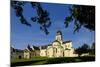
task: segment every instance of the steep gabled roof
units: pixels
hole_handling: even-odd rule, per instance
[[[25,49],[24,48],[24,52],[29,52],[31,50]]]
[[[70,40],[68,41],[64,41],[63,44],[73,42]]]
[[[32,51],[34,50],[30,47],[29,43],[26,49],[30,51]]]
[[[53,41],[54,42],[59,42],[57,43],[62,44],[57,40]]]
[[[46,46],[41,46],[41,49],[47,49],[48,45],[44,45]]]
[[[39,47],[33,45],[33,48],[36,50],[40,50]]]
[[[11,47],[11,50],[14,52],[22,52],[24,51],[20,49],[16,49],[12,47]]]
[[[19,49],[15,49],[15,52],[23,52],[23,50]]]
[[[52,44],[47,44],[49,45],[45,45],[41,46],[41,49],[47,49],[48,46],[52,46]]]

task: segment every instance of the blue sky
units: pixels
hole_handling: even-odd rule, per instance
[[[61,30],[63,35],[63,39],[64,41],[68,40],[72,40],[73,46],[75,48],[76,48],[84,44],[85,43],[89,44],[90,46],[94,41],[95,36],[95,32],[91,32],[87,29],[82,27],[78,33],[74,34],[73,33],[74,28],[73,24],[74,26],[73,22],[70,24],[68,28],[65,28],[64,21],[65,17],[69,15],[70,11],[69,13],[68,7],[73,6],[71,5],[65,4],[67,5],[61,4],[53,4],[41,3],[41,4],[43,8],[44,9],[48,10],[48,11],[50,14],[50,16],[52,23],[51,27],[48,29],[50,33],[48,34],[50,35],[46,35],[43,31],[41,31],[39,27],[40,25],[31,21],[30,18],[30,17],[35,16],[36,16],[36,11],[32,9],[30,4],[28,4],[24,6],[24,10],[23,14],[28,21],[30,21],[28,22],[32,24],[32,27],[29,27],[20,23],[19,19],[16,16],[13,9],[11,9],[11,45],[15,47],[15,48],[22,49],[26,48],[26,47],[28,44],[33,45],[39,46],[44,45],[46,45],[53,42],[55,40],[56,32],[59,30]]]

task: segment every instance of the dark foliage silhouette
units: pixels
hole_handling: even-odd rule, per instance
[[[78,54],[79,56],[84,53],[89,53],[90,48],[89,47],[87,44],[84,44],[80,47],[79,47],[75,50]]]
[[[77,32],[82,28],[80,27],[84,27],[90,30],[91,31],[95,31],[95,6],[88,6],[84,5],[86,6],[80,5],[72,5],[69,9],[70,11],[70,15],[65,17],[65,23],[64,21],[65,27],[68,27],[72,20],[73,22],[74,20],[74,34],[77,30]],[[51,20],[49,16],[49,12],[47,10],[43,9],[43,8],[39,2],[31,2],[17,1],[11,1],[11,6],[15,11],[16,15],[19,19],[21,23],[31,27],[32,25],[33,24],[28,21],[27,20],[23,14],[23,9],[24,11],[23,7],[25,4],[26,6],[28,2],[30,4],[32,8],[36,10],[37,16],[34,16],[30,17],[30,20],[33,22],[35,22],[39,24],[40,26],[40,30],[42,30],[45,34],[49,34],[48,28],[51,26]]]
[[[50,20],[48,11],[43,9],[40,3],[38,2],[29,2],[30,3],[33,9],[36,9],[37,13],[37,16],[30,17],[30,21],[31,19],[32,21],[37,23],[40,24],[40,30],[44,31],[46,33],[44,34],[49,34],[49,32],[47,28],[49,28],[51,25],[51,21]],[[11,6],[15,11],[16,15],[19,19],[21,23],[31,27],[32,25],[32,23],[29,23],[25,17],[24,18],[23,12],[24,8],[23,10],[23,6],[27,4],[28,2],[21,1],[11,1]]]
[[[71,22],[72,20],[74,23],[74,34],[77,30],[78,33],[79,29],[81,29],[82,26],[92,31],[95,31],[95,6],[89,6],[77,5],[73,5],[73,6],[69,8],[70,12],[70,16],[68,16],[65,18],[65,22],[64,22],[66,27],[68,27],[68,26]]]

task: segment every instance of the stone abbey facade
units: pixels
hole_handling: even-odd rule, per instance
[[[74,54],[74,48],[72,48],[72,41],[63,41],[62,32],[61,31],[57,31],[55,39],[51,44],[45,46],[35,47],[37,46],[28,47],[28,48],[24,50],[24,58],[29,58],[33,56],[37,56],[48,57],[74,57],[78,55],[76,54]]]
[[[74,57],[77,55],[75,54],[74,53],[74,48],[72,48],[72,41],[63,41],[62,32],[61,31],[57,31],[55,39],[55,41],[51,42],[53,43],[44,48],[43,49],[41,45],[40,52],[40,56],[54,57]]]
[[[15,52],[17,51],[13,52],[12,50],[12,56],[18,56],[20,59],[20,57],[29,59],[30,58],[34,57],[35,56],[48,57],[74,57],[79,55],[74,53],[76,52],[75,51],[73,47],[72,49],[72,41],[63,41],[62,31],[61,33],[61,31],[57,31],[55,38],[55,39],[51,44],[43,46],[38,47],[36,46],[31,46],[31,48],[28,44],[27,48],[20,52],[19,51]]]

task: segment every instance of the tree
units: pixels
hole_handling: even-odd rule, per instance
[[[93,41],[91,48],[91,49],[95,50],[95,43]]]
[[[17,1],[11,1],[11,6],[15,11],[16,15],[19,19],[21,23],[31,27],[32,25],[33,24],[29,23],[23,14],[23,10],[24,10],[23,6],[29,4],[27,3],[31,4],[31,6],[34,10],[35,8],[37,12],[37,16],[30,17],[30,19],[32,22],[36,22],[36,23],[40,24],[40,29],[46,33],[44,34],[49,34],[49,32],[47,28],[49,28],[51,25],[51,21],[50,20],[48,11],[43,9],[40,3],[38,2],[31,2]]]
[[[93,42],[91,47],[90,52],[91,55],[95,55],[95,43]]]
[[[69,8],[70,12],[70,16],[68,16],[65,18],[65,22],[64,22],[66,27],[68,27],[68,26],[71,22],[72,20],[74,23],[74,28],[75,26],[74,33],[77,31],[78,33],[79,29],[81,29],[82,26],[92,31],[95,31],[95,6],[89,6],[77,5],[73,5],[73,6]]]
[[[15,11],[16,15],[19,19],[22,25],[23,24],[24,24],[31,27],[32,25],[33,24],[28,22],[30,21],[27,21],[27,20],[23,14],[23,10],[24,10],[23,6],[29,4],[30,4],[32,8],[36,10],[37,16],[34,16],[30,17],[30,20],[33,22],[35,22],[39,24],[40,26],[40,30],[42,30],[45,34],[49,34],[48,28],[51,26],[51,20],[49,16],[49,12],[47,10],[43,9],[43,8],[39,2],[30,2],[18,1],[14,1],[12,0],[11,2],[11,6]],[[95,31],[95,7],[93,6],[88,6],[76,5],[72,5],[69,10],[70,10],[70,16],[68,16],[65,18],[65,22],[64,23],[67,28],[71,22],[72,21],[74,21],[74,28],[75,26],[74,32],[76,32],[77,30],[77,33],[82,26],[92,31]]]
[[[77,47],[79,48],[75,49],[75,52],[78,53],[79,58],[82,53],[82,51],[81,47]]]
[[[89,51],[89,46],[87,44],[83,44],[83,45],[75,50],[78,54],[79,56],[84,53],[88,53]]]

